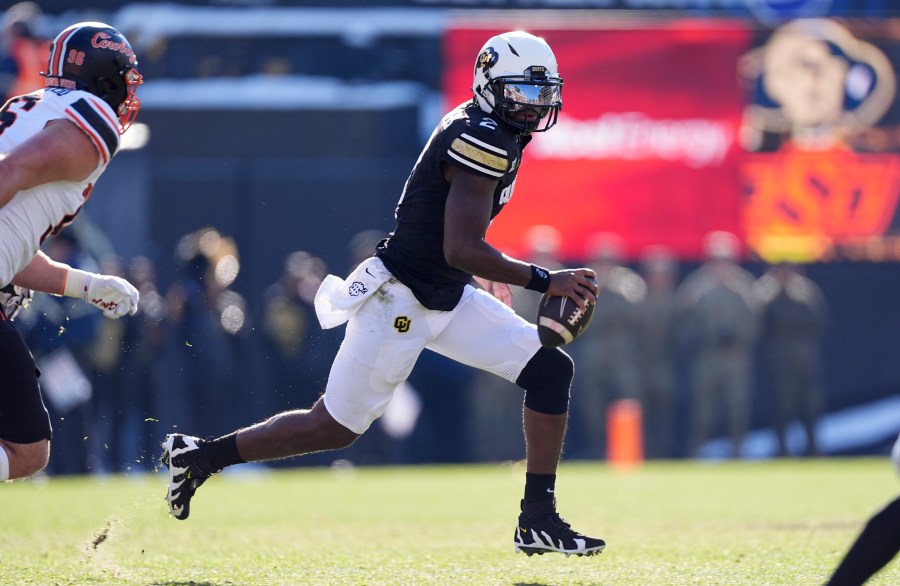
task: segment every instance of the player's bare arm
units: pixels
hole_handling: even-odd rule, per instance
[[[17,286],[58,295],[62,295],[64,291],[68,273],[71,268],[67,265],[54,261],[47,256],[43,252],[39,251],[27,266],[14,277],[12,283]]]
[[[481,177],[456,167],[446,166],[444,176],[451,185],[446,203],[445,220],[444,253],[448,263],[462,270],[487,280],[524,286],[528,285],[532,277],[531,265],[504,254],[485,241],[485,235],[490,223],[493,194],[497,184],[495,180]],[[583,310],[587,303],[594,303],[599,290],[594,280],[597,275],[590,268],[553,270],[550,274],[549,294],[571,297]]]
[[[493,195],[497,180],[481,177],[448,164],[443,172],[450,186],[445,211],[444,255],[448,263],[466,272],[489,280],[525,286],[531,278],[530,265],[507,256],[486,242],[485,235],[490,223]]]
[[[55,261],[39,251],[24,269],[15,276],[12,283],[18,286],[62,296],[80,298],[102,310],[105,316],[115,319],[127,315],[134,315],[138,309],[139,295],[137,289],[126,280],[117,276],[96,274],[73,268],[66,264]]]
[[[49,122],[43,130],[14,149],[0,161],[0,207],[4,206],[20,191],[55,181],[82,181],[98,166],[100,154],[87,135],[71,121],[60,119]]]

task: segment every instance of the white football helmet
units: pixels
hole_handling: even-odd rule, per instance
[[[479,53],[475,66],[473,89],[476,101],[485,112],[493,112],[497,117],[520,133],[525,133],[546,131],[555,124],[562,105],[561,94],[563,80],[558,74],[557,61],[551,49],[544,39],[523,31],[512,31],[495,36],[487,41]]]

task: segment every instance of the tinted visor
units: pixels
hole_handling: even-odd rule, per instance
[[[513,112],[527,106],[550,107],[558,105],[561,101],[561,86],[557,84],[538,85],[531,83],[506,82],[502,84],[503,92],[502,97],[508,110]]]

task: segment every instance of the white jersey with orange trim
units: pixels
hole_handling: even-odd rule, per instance
[[[46,237],[56,234],[73,220],[87,199],[94,183],[103,173],[119,145],[118,121],[113,110],[107,103],[88,92],[61,88],[45,88],[34,93],[10,99],[0,110],[0,156],[4,156],[17,146],[41,131],[50,120],[69,119],[85,132],[93,142],[99,154],[97,168],[83,181],[56,181],[18,192],[9,203],[0,209],[0,286],[4,286],[32,260]]]

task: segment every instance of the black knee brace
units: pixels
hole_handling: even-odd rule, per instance
[[[525,390],[525,396],[524,403],[526,407],[540,413],[556,415],[565,413],[568,408],[570,389],[574,374],[574,363],[567,353],[558,348],[550,348],[542,347],[529,361],[516,380],[516,384]]]

